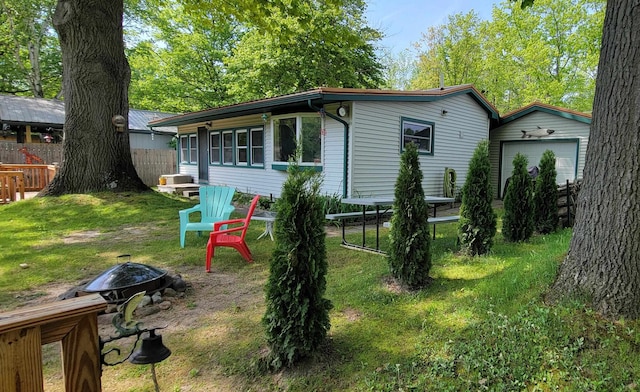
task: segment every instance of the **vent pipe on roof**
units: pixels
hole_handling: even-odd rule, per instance
[[[439,77],[439,84],[440,90],[444,90],[444,73],[442,72],[440,72]]]

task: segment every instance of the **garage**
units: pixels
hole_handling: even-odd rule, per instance
[[[578,139],[555,139],[551,140],[504,141],[503,140],[501,147],[502,152],[500,161],[501,165],[500,174],[500,195],[504,195],[505,184],[506,180],[512,175],[513,167],[513,160],[518,151],[528,157],[528,167],[534,166],[538,166],[543,153],[547,150],[553,151],[556,157],[556,162],[557,180],[558,184],[565,183],[567,180],[572,181],[577,177],[577,165],[579,150],[579,143]]]

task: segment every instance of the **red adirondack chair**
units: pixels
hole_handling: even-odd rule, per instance
[[[251,217],[257,205],[260,195],[256,195],[253,199],[247,214],[245,218],[219,221],[214,223],[214,230],[210,233],[210,237],[207,244],[206,265],[206,272],[210,272],[211,263],[216,247],[231,247],[236,249],[249,263],[253,262],[252,254],[245,241],[246,233],[250,223]],[[227,225],[228,229],[220,230],[222,225]],[[235,224],[242,224],[241,226],[231,227]],[[239,233],[239,235],[233,233]]]

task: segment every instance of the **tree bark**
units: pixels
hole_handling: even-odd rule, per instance
[[[124,53],[123,30],[123,0],[108,1],[98,0],[58,0],[52,23],[59,34],[63,65],[63,89],[65,93],[65,117],[63,151],[63,160],[57,175],[41,195],[55,195],[101,191],[140,191],[148,189],[137,175],[131,158],[128,129],[128,87],[130,79],[130,68]],[[112,117],[122,115],[126,121],[122,132],[113,124]]]
[[[640,156],[640,0],[608,0],[603,32],[603,39],[597,78],[591,131],[584,172],[584,181],[578,197],[576,220],[568,254],[560,267],[558,275],[547,296],[549,301],[556,301],[564,297],[578,297],[590,303],[594,309],[606,317],[615,318],[621,316],[634,319],[640,316],[640,167],[638,163]]]

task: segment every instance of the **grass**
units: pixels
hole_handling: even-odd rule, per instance
[[[383,256],[341,248],[339,236],[327,237],[328,270],[326,298],[332,299],[331,328],[327,342],[314,357],[294,368],[275,374],[263,371],[259,360],[266,349],[261,320],[264,310],[263,286],[268,274],[268,260],[274,244],[267,240],[256,241],[264,226],[252,225],[247,239],[257,262],[246,265],[231,249],[214,258],[215,271],[178,306],[186,316],[164,334],[164,343],[172,349],[172,357],[156,366],[162,390],[181,391],[205,390],[298,391],[453,391],[476,390],[505,391],[521,390],[616,391],[637,390],[640,377],[640,327],[636,321],[603,319],[578,302],[569,302],[549,308],[541,300],[568,248],[571,230],[565,230],[518,244],[504,243],[498,233],[492,254],[474,259],[456,254],[455,224],[438,225],[438,237],[432,243],[434,283],[420,292],[402,292],[388,278],[387,262]],[[205,238],[188,233],[186,249],[179,248],[177,211],[195,203],[155,192],[140,195],[106,194],[73,196],[29,200],[0,207],[3,226],[0,236],[0,309],[8,310],[43,292],[49,284],[74,283],[89,278],[118,262],[117,254],[132,253],[132,259],[175,271],[198,269],[191,278],[202,280]],[[112,391],[152,391],[149,367],[124,364],[104,369],[102,389]],[[45,352],[45,377],[50,390],[61,390],[55,348],[46,347]],[[386,246],[386,229],[381,230],[382,247]],[[222,278],[232,281],[228,285],[218,284]],[[354,242],[359,242],[361,233],[355,233]]]

